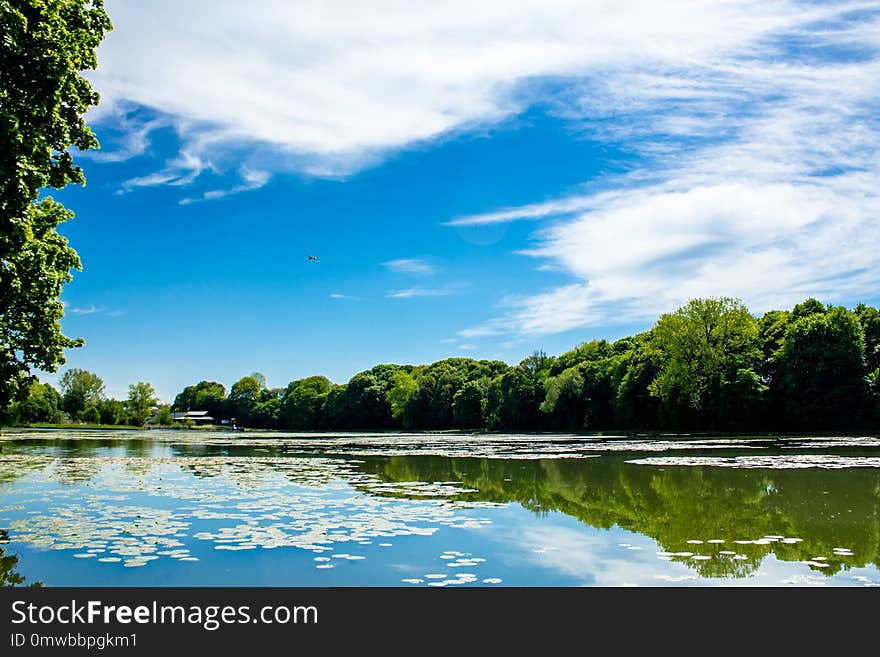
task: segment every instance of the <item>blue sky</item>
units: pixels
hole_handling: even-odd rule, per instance
[[[64,229],[85,267],[64,290],[66,334],[86,338],[86,347],[69,352],[68,366],[90,369],[106,379],[109,394],[124,397],[128,383],[148,379],[168,402],[182,387],[205,378],[229,384],[254,370],[264,372],[273,387],[318,372],[340,382],[378,362],[421,363],[456,355],[518,361],[536,348],[557,354],[589,338],[630,335],[693,296],[740,296],[754,312],[790,305],[810,295],[841,304],[879,301],[876,265],[880,71],[880,3],[672,1],[660,10],[649,2],[451,2],[432,12],[409,3],[380,3],[368,13],[356,3],[106,3],[116,28],[99,50],[99,69],[89,75],[103,100],[88,116],[104,148],[79,157],[89,184],[53,194],[77,213]]]

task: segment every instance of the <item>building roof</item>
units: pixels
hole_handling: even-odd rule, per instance
[[[208,411],[188,411],[184,412],[172,412],[172,420],[182,420],[186,419],[197,420],[212,421],[215,419],[208,415]]]

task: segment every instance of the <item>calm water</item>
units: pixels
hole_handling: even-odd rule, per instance
[[[675,586],[879,586],[880,578],[880,438],[651,439],[542,436],[240,434],[191,432],[32,431],[3,432],[0,440],[0,568],[0,579],[16,574],[47,585],[500,586]]]

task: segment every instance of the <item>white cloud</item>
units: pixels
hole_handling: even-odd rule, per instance
[[[771,39],[749,59],[737,58],[698,63],[686,69],[646,72],[641,66],[591,86],[589,94],[565,108],[571,121],[581,117],[584,129],[641,149],[647,169],[606,182],[604,188],[581,191],[569,197],[457,219],[453,225],[477,225],[525,219],[547,221],[534,247],[520,251],[571,274],[572,284],[502,301],[500,316],[460,332],[464,336],[508,334],[527,335],[554,333],[591,325],[647,321],[695,296],[740,296],[754,312],[791,305],[811,295],[833,303],[876,299],[880,273],[874,264],[880,236],[880,118],[875,109],[880,101],[880,63],[875,32],[869,44],[869,24],[880,29],[880,3],[870,4],[876,11],[814,30],[795,31],[777,36],[806,39],[814,47],[850,48],[846,60],[823,51],[791,53]],[[627,120],[595,121],[616,114],[633,113]]]
[[[533,220],[544,218],[551,215],[556,216],[563,216],[587,209],[593,204],[592,198],[577,196],[571,198],[563,199],[513,208],[509,208],[492,212],[461,217],[449,221],[444,225],[455,226],[486,225],[526,219]]]
[[[451,0],[440,5],[391,0],[367,4],[345,1],[216,3],[205,0],[156,0],[147,4],[110,0],[107,5],[115,27],[99,50],[99,69],[91,76],[104,99],[92,118],[112,124],[123,107],[145,106],[158,112],[180,134],[183,152],[217,169],[235,169],[244,156],[250,169],[294,169],[318,175],[341,175],[375,161],[389,151],[457,130],[506,118],[546,96],[532,82],[544,79],[587,79],[612,76],[637,66],[671,68],[735,53],[747,56],[761,38],[833,11],[791,0],[672,0],[662,3],[632,0],[600,0],[587,4],[573,0]],[[165,172],[166,182],[187,179]],[[867,28],[861,38],[874,38]]]
[[[83,316],[90,315],[101,315],[109,317],[118,317],[126,315],[126,311],[122,310],[108,310],[106,307],[93,305],[85,306],[69,306],[65,303],[65,312],[75,315]]]
[[[420,275],[432,275],[436,273],[436,268],[422,259],[412,258],[401,258],[382,263],[384,267],[393,272]]]
[[[424,288],[414,287],[388,292],[386,295],[387,298],[402,299],[420,297],[431,297],[450,296],[454,291],[450,288]]]
[[[243,167],[239,172],[243,182],[228,189],[215,189],[204,192],[200,197],[188,197],[181,200],[181,204],[187,204],[203,200],[215,200],[227,196],[247,191],[258,189],[268,183],[272,175],[264,171],[253,171]]]
[[[105,312],[105,308],[102,306],[89,305],[91,306],[75,307],[65,307],[65,311],[78,315],[87,315],[101,313]]]
[[[178,156],[169,161],[162,170],[142,176],[132,178],[124,181],[118,193],[124,193],[139,187],[149,187],[162,185],[181,186],[186,186],[193,182],[209,165],[198,156],[188,152],[181,152]]]

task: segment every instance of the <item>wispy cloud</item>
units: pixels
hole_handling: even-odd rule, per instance
[[[641,65],[592,83],[564,109],[571,121],[581,120],[585,132],[639,149],[646,170],[605,182],[605,189],[586,191],[563,198],[453,220],[454,225],[475,225],[527,219],[544,221],[535,246],[520,252],[566,271],[573,279],[570,284],[502,301],[499,316],[460,332],[464,336],[512,334],[539,335],[593,325],[648,320],[692,297],[716,295],[740,296],[755,311],[790,305],[810,295],[835,302],[876,299],[880,272],[873,264],[880,237],[880,116],[876,111],[880,96],[880,3],[811,6],[823,15],[823,21],[773,31],[745,57],[715,57],[691,65],[649,70]]]
[[[134,177],[124,181],[118,193],[127,193],[137,188],[161,186],[165,185],[182,187],[191,184],[203,171],[210,168],[210,164],[204,161],[198,156],[188,152],[182,152],[173,159],[161,170],[146,175]]]
[[[432,275],[436,273],[436,268],[424,260],[416,258],[401,258],[392,260],[382,263],[384,267],[393,272],[409,274],[424,275]]]
[[[89,305],[91,306],[76,306],[66,307],[65,310],[73,314],[80,315],[87,315],[101,313],[105,312],[105,308],[102,306]]]
[[[89,114],[89,120],[99,119],[103,125],[101,132],[101,148],[83,152],[80,156],[99,162],[123,162],[144,154],[150,146],[152,133],[160,129],[172,126],[173,122],[165,115],[143,116],[137,107],[124,101],[94,109]]]
[[[215,200],[246,191],[250,191],[261,188],[267,184],[271,178],[271,174],[265,171],[256,171],[250,170],[245,167],[238,171],[243,182],[226,189],[215,189],[204,192],[200,197],[190,197],[184,198],[180,202],[183,206],[194,202],[210,200]]]
[[[440,297],[452,295],[454,291],[452,288],[424,288],[414,287],[388,292],[385,298],[404,299],[419,297]]]
[[[576,196],[574,197],[501,210],[492,212],[461,217],[448,221],[443,225],[452,226],[462,226],[487,225],[522,220],[538,220],[551,215],[556,216],[564,216],[588,209],[592,202],[588,197]]]
[[[65,303],[65,311],[74,315],[84,316],[89,315],[101,315],[111,317],[117,317],[125,315],[127,312],[120,310],[109,310],[103,306],[90,305],[86,306],[70,306]]]

